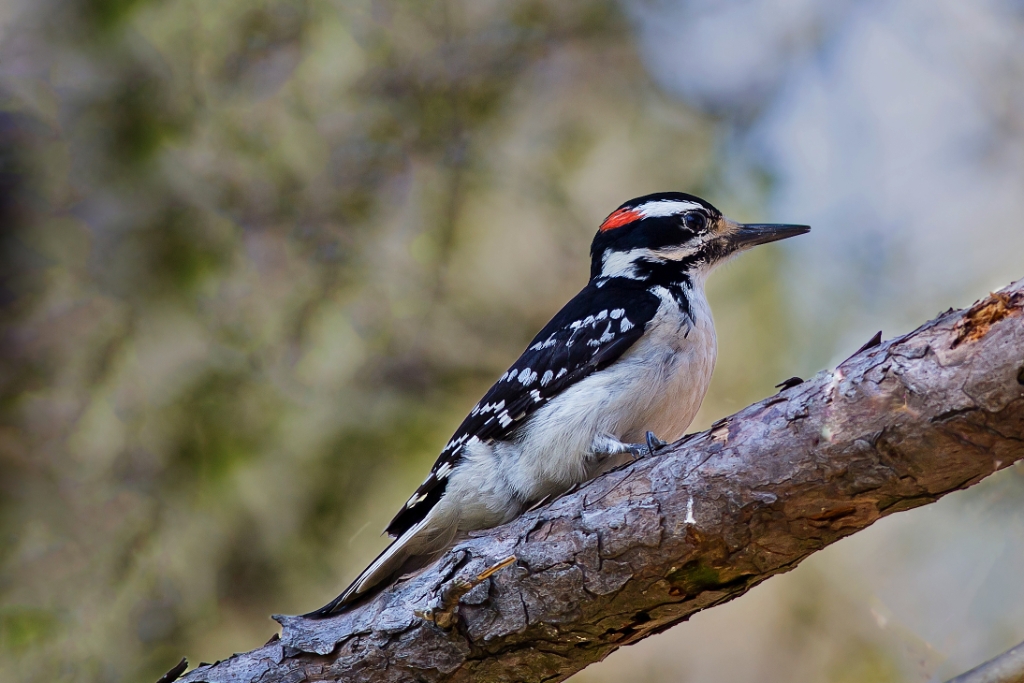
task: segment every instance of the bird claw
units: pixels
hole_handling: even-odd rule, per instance
[[[645,444],[628,444],[628,451],[632,456],[634,460],[654,454],[669,444],[660,439],[651,431],[646,431]]]
[[[646,431],[646,443],[649,454],[652,454],[668,445],[667,442],[660,439],[651,431]]]

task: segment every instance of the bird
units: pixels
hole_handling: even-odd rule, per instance
[[[717,354],[717,337],[704,285],[713,269],[749,248],[807,233],[810,226],[785,224],[741,224],[728,219],[707,201],[682,192],[661,192],[626,201],[603,220],[592,242],[590,280],[538,333],[520,356],[472,409],[445,446],[427,476],[385,529],[394,541],[334,600],[305,617],[322,618],[340,612],[408,572],[428,565],[468,532],[497,526],[625,461],[650,455],[684,435],[707,393]]]

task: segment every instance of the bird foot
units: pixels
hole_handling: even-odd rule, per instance
[[[668,445],[667,442],[660,439],[651,431],[646,431],[646,444],[650,453],[654,453]]]
[[[660,439],[651,431],[647,431],[645,439],[647,443],[641,444],[627,444],[628,450],[634,459],[652,455],[668,445],[667,442]]]

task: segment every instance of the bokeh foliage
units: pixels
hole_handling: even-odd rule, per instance
[[[654,91],[636,57],[629,25],[612,2],[221,2],[86,0],[13,7],[2,46],[3,242],[2,507],[0,511],[0,677],[22,680],[143,680],[156,677],[183,652],[196,661],[251,646],[275,631],[266,614],[307,610],[330,597],[382,544],[375,533],[421,476],[465,410],[545,320],[586,279],[586,249],[594,225],[620,201],[644,191],[700,187],[712,166],[713,129],[706,120]]]
[[[39,0],[0,6],[0,662],[0,680],[154,680],[184,653],[194,663],[256,646],[277,630],[266,615],[311,610],[334,596],[384,545],[377,533],[420,480],[468,408],[588,275],[587,249],[595,227],[621,201],[650,191],[679,190],[703,194],[736,219],[763,219],[771,177],[730,188],[722,123],[659,92],[645,71],[627,5],[612,1],[338,0],[320,3],[291,0]],[[919,637],[878,631],[876,614],[834,589],[857,583],[841,569],[809,562],[772,593],[761,590],[714,611],[725,621],[693,620],[709,640],[760,658],[762,680],[916,680],[906,661],[932,669],[936,654]],[[786,245],[760,248],[715,275],[709,287],[720,339],[719,368],[695,429],[766,395],[784,378],[817,370],[837,353],[831,329],[799,330],[783,278],[791,264]],[[616,666],[637,680],[730,680],[729,655],[707,676],[699,666],[630,649],[580,679],[621,679]],[[1003,485],[1006,525],[1021,525],[1018,489]],[[958,514],[964,537],[971,535],[971,515]],[[851,305],[837,300],[837,318]]]

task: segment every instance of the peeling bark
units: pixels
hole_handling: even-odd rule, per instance
[[[190,672],[183,680],[234,683],[254,681],[560,681],[617,649],[674,626],[696,612],[737,597],[770,576],[792,569],[810,554],[894,512],[914,508],[971,485],[1024,457],[1024,283],[1023,279],[964,311],[949,311],[907,335],[863,349],[830,372],[822,372],[672,445],[661,453],[605,475],[554,502],[457,545],[433,566],[349,611],[326,620],[281,616],[282,636],[256,650]],[[507,557],[517,560],[465,590],[437,624],[422,617]]]

